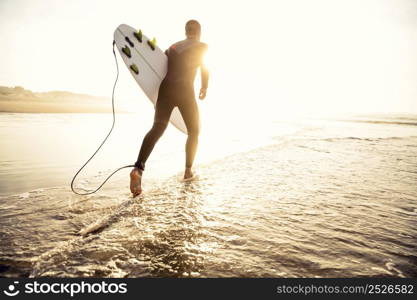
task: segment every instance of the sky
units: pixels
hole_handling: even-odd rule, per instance
[[[417,113],[417,0],[282,0],[232,1],[204,0],[151,1],[31,0],[0,0],[0,86],[21,86],[36,91],[62,90],[110,97],[115,75],[115,68],[112,47],[113,32],[119,24],[125,23],[142,30],[148,36],[157,38],[158,44],[163,50],[184,37],[184,23],[190,19],[196,19],[202,24],[202,40],[210,45],[207,60],[211,75],[206,105],[209,112],[227,116],[240,114],[262,117],[303,113],[369,113],[373,112],[394,113]],[[123,100],[145,101],[143,95],[119,57],[120,77],[117,95]]]

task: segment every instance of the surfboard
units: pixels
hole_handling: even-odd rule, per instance
[[[150,39],[139,30],[125,24],[122,24],[116,28],[114,35],[114,41],[121,56],[128,69],[147,97],[155,107],[158,95],[159,87],[167,72],[168,64],[168,59],[164,52],[156,45],[156,39]],[[187,131],[186,126],[179,110],[174,108],[169,122],[186,135]]]

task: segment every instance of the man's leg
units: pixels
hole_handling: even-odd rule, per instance
[[[134,196],[136,196],[140,194],[142,190],[141,187],[141,179],[145,166],[145,164],[159,138],[162,136],[168,124],[170,116],[174,107],[170,102],[169,99],[163,98],[158,98],[157,103],[155,109],[155,114],[154,121],[153,125],[151,129],[145,136],[142,143],[138,158],[135,164],[135,168],[131,171],[130,176],[131,177],[130,184],[130,189]]]
[[[191,99],[179,105],[179,109],[184,120],[187,130],[188,135],[186,143],[186,163],[185,168],[184,179],[192,178],[193,176],[192,167],[195,157],[197,150],[200,124],[199,115],[198,105],[194,99]]]

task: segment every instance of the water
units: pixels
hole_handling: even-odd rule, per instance
[[[70,193],[68,183],[81,161],[86,159],[103,137],[110,119],[108,115],[51,115],[3,114],[0,118],[1,137],[0,260],[0,276],[127,277],[331,277],[380,276],[417,277],[417,116],[352,116],[337,120],[311,119],[264,122],[257,127],[235,128],[219,131],[209,128],[203,133],[198,163],[199,181],[184,184],[179,180],[183,163],[183,136],[170,129],[158,145],[147,166],[143,196],[131,199],[128,188],[128,170],[122,171],[98,194],[80,197]],[[141,137],[150,120],[138,121],[136,115],[120,116],[114,135],[77,184],[82,189],[98,184],[108,172],[124,163],[130,164],[137,154]]]

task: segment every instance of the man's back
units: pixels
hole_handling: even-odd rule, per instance
[[[196,40],[190,39],[185,39],[174,44],[165,52],[168,57],[168,71],[165,79],[170,82],[177,82],[188,83],[193,84],[195,77],[197,68],[201,66],[203,62],[204,55],[208,47],[207,44],[201,42]]]

